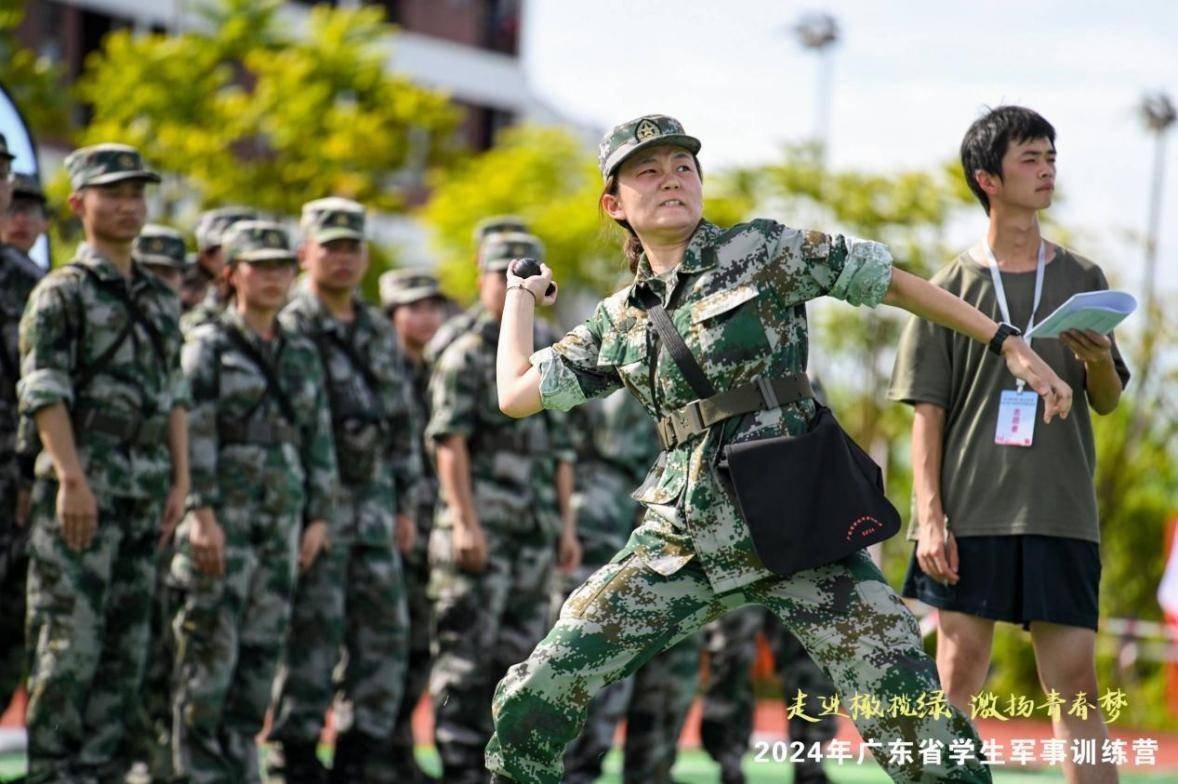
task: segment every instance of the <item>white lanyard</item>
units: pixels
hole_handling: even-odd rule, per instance
[[[1005,322],[1014,326],[1010,313],[997,261],[986,239],[982,239],[982,246],[994,286],[997,301]],[[1022,333],[1029,344],[1029,334],[1034,325],[1035,314],[1040,304],[1044,275],[1046,251],[1046,243],[1041,239],[1038,251],[1036,278],[1031,314],[1026,328]]]
[[[997,261],[987,241],[984,237],[982,245],[995,290],[996,299],[1005,322],[1014,326],[1010,313]],[[1035,287],[1030,317],[1023,334],[1029,346],[1031,339],[1029,334],[1034,325],[1035,315],[1040,303],[1044,275],[1046,251],[1046,243],[1041,239],[1038,252]],[[1022,392],[1026,382],[1021,379],[1016,379],[1018,392]]]

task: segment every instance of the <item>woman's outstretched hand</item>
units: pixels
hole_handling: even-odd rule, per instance
[[[1067,418],[1071,410],[1073,399],[1072,389],[1019,337],[1011,336],[1003,343],[1002,352],[1011,373],[1017,378],[1021,379],[1044,399],[1044,421],[1048,424],[1057,413],[1063,419]]]

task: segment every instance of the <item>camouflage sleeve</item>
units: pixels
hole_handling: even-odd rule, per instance
[[[529,359],[540,375],[540,393],[543,407],[565,412],[589,399],[603,397],[620,388],[621,380],[614,368],[597,364],[603,330],[611,327],[603,307],[599,305],[596,311],[586,322],[572,330],[551,347],[534,353]]]
[[[219,500],[219,489],[217,469],[218,459],[217,405],[220,397],[218,388],[219,360],[212,339],[193,338],[184,345],[180,359],[189,399],[188,424],[190,476],[190,490],[186,506],[190,510],[216,506]]]
[[[795,305],[826,294],[854,305],[874,307],[881,303],[891,282],[892,258],[886,244],[839,235],[829,235],[814,231],[803,232],[776,225],[778,236],[776,246],[772,251],[772,280],[779,296],[788,305]]]
[[[320,362],[308,362],[308,375],[316,388],[315,412],[311,421],[303,426],[302,457],[306,478],[307,502],[304,514],[304,521],[323,520],[331,522],[336,499],[339,477],[330,410]]]
[[[44,279],[32,293],[20,322],[19,337],[21,360],[21,378],[18,383],[19,413],[30,416],[39,410],[59,402],[73,403],[73,385],[71,376],[76,348],[69,326],[74,320],[70,313],[69,279],[64,274]]]
[[[438,359],[429,384],[429,395],[431,403],[431,416],[425,432],[426,438],[432,441],[451,435],[470,436],[475,430],[477,409],[480,393],[481,374],[474,371],[472,355],[461,340],[447,347]]]
[[[391,431],[389,459],[396,493],[395,510],[397,514],[411,515],[416,507],[421,484],[424,476],[424,465],[420,447],[421,426],[412,403],[412,387],[408,370],[401,375],[404,382],[396,392],[399,402],[389,423]]]

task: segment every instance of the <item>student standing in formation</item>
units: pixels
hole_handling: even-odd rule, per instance
[[[145,186],[160,179],[143,165],[137,150],[124,145],[102,144],[75,150],[65,161],[71,184],[70,206],[81,220],[85,237],[71,264],[54,270],[34,290],[21,323],[20,411],[34,418],[43,450],[37,459],[32,501],[27,629],[31,648],[28,714],[30,782],[114,780],[128,769],[125,729],[132,698],[139,687],[149,640],[156,572],[155,549],[161,538],[168,538],[183,509],[189,487],[185,387],[180,369],[179,301],[175,293],[132,260],[132,248],[146,218]]]

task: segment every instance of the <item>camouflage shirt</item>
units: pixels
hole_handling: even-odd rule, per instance
[[[539,529],[554,535],[562,528],[554,480],[557,461],[573,462],[575,456],[566,417],[551,412],[516,420],[500,412],[494,375],[500,324],[482,311],[469,330],[458,337],[438,357],[430,383],[431,418],[425,434],[431,442],[454,434],[465,438],[469,449],[474,505],[483,528],[503,532],[525,532]],[[446,493],[442,488],[436,523],[440,527],[451,527],[453,523]],[[550,329],[537,324],[537,345],[548,345],[554,336]]]
[[[382,515],[361,514],[356,521],[359,530],[337,532],[343,538],[367,544],[388,545],[393,532],[393,513],[411,515],[422,474],[419,424],[414,415],[409,378],[397,348],[396,337],[386,318],[377,310],[359,301],[354,302],[355,318],[348,324],[333,317],[319,298],[302,285],[278,318],[287,329],[305,335],[317,346],[324,368],[343,483],[369,500],[368,507],[386,510]]]
[[[186,504],[190,510],[208,507],[219,513],[225,507],[242,510],[257,509],[276,516],[302,512],[304,521],[330,520],[338,475],[322,369],[314,346],[307,339],[278,327],[272,340],[264,340],[245,324],[236,308],[226,308],[219,317],[190,331],[184,346],[182,364],[192,395],[189,424],[191,490]],[[253,421],[293,425],[299,432],[299,440],[265,444],[222,440],[218,423],[242,424]],[[278,384],[286,393],[297,422],[286,423],[281,406],[270,392],[264,374],[252,358],[235,345],[228,333],[235,330],[271,366]]]
[[[435,333],[426,346],[423,353],[426,363],[431,366],[435,364],[443,351],[459,337],[469,331],[477,320],[484,315],[484,310],[481,304],[477,303],[446,320]]]
[[[17,385],[20,367],[19,338],[19,324],[30,294],[44,272],[27,256],[11,245],[0,245],[0,472],[6,480],[15,481],[17,477],[15,446],[18,419],[17,400]]]
[[[891,257],[885,245],[841,236],[795,230],[766,219],[722,229],[702,220],[677,270],[655,277],[643,256],[634,283],[599,303],[593,315],[549,350],[532,356],[541,373],[541,395],[545,407],[563,410],[625,386],[655,418],[697,398],[667,351],[654,353],[655,334],[635,288],[646,285],[666,304],[673,295],[672,320],[718,393],[752,382],[757,375],[773,378],[805,371],[808,358],[808,336],[804,302],[827,294],[859,306],[880,304],[891,281]],[[722,444],[804,432],[815,408],[808,400],[730,420],[661,454],[635,498],[648,507],[644,522],[630,540],[640,558],[655,571],[671,575],[692,557],[699,557],[716,592],[734,589],[769,575],[753,550],[750,535],[727,488],[721,485],[714,469]]]
[[[187,405],[186,387],[180,367],[179,299],[174,292],[135,262],[128,282],[111,262],[83,242],[73,261],[93,271],[101,283],[97,286],[86,272],[72,265],[53,270],[34,288],[20,325],[21,379],[18,386],[20,413],[29,415],[62,401],[72,410],[82,407],[95,408],[114,416],[148,422],[165,421],[174,407]],[[75,432],[79,459],[91,489],[97,493],[143,498],[164,498],[171,483],[171,462],[167,439],[149,443],[125,443],[103,432]],[[135,302],[160,338],[162,355],[157,354],[151,334],[140,323],[131,322],[128,336],[110,359],[98,367],[98,361],[128,327],[129,312],[116,292],[121,288]],[[54,468],[47,452],[40,453],[35,469],[38,477],[55,479]],[[77,389],[75,383],[84,373],[91,376],[84,389]]]
[[[411,402],[413,407],[415,420],[422,425],[421,454],[425,455],[424,425],[429,422],[429,390],[430,366],[423,360],[414,362],[406,358],[405,363],[411,382]],[[422,479],[417,500],[418,507],[432,510],[436,502],[438,493],[438,480],[432,462],[423,458],[422,463]]]
[[[583,548],[583,562],[587,565],[602,565],[623,548],[637,521],[640,505],[631,497],[659,452],[657,434],[652,421],[637,399],[622,390],[602,400],[592,400],[572,411],[569,420],[577,454],[576,487],[573,499],[577,534]]]
[[[180,322],[182,331],[186,334],[197,327],[214,321],[226,308],[226,303],[221,297],[214,284],[210,282],[204,298],[187,312],[182,315]]]

